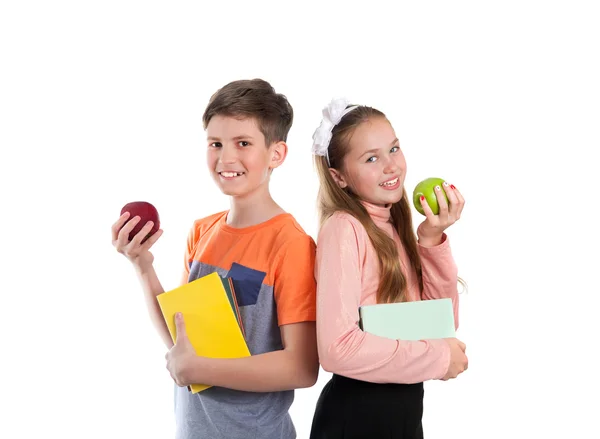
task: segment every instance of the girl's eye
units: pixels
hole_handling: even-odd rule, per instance
[[[393,146],[395,147],[392,147],[391,151],[392,153],[395,152],[399,151],[399,147],[397,146]]]
[[[245,147],[249,146],[249,142],[244,141],[240,141],[239,144],[240,146]]]
[[[222,147],[222,144],[220,142],[214,142],[209,145],[212,147],[218,148]]]
[[[377,159],[377,157],[373,156],[371,158],[370,156],[367,160],[367,162],[375,162]]]

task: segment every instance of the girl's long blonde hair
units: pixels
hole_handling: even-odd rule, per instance
[[[329,165],[325,156],[315,155],[315,163],[320,182],[317,207],[320,225],[336,211],[343,211],[355,217],[364,227],[377,253],[380,269],[380,281],[377,293],[377,303],[404,302],[408,300],[407,292],[408,288],[406,277],[401,268],[398,250],[393,239],[374,223],[371,217],[356,195],[348,188],[342,189],[334,180],[329,170],[330,167],[342,171],[344,158],[348,152],[349,141],[355,129],[362,123],[374,118],[387,118],[381,111],[365,106],[359,106],[342,117],[344,118],[334,127],[328,149]],[[418,251],[416,236],[413,230],[411,211],[405,188],[402,199],[391,206],[391,221],[399,236],[408,256],[411,266],[416,271],[420,292],[423,286],[422,279],[421,262]]]

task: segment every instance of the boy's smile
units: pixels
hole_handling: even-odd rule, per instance
[[[222,171],[218,173],[222,178],[227,179],[233,179],[241,176],[245,174],[242,172],[234,172]]]

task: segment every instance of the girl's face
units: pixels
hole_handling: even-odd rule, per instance
[[[341,170],[330,169],[333,177],[342,188],[348,187],[362,200],[377,205],[383,206],[400,201],[403,195],[403,188],[406,172],[406,163],[393,127],[386,118],[376,117],[360,124],[354,131],[349,140],[348,151],[343,161]]]

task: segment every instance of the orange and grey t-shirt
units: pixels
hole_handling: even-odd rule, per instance
[[[226,224],[226,211],[195,221],[188,238],[182,283],[186,283],[216,271],[223,276],[244,281],[234,285],[247,344],[252,355],[260,354],[283,349],[279,326],[295,323],[316,320],[316,287],[314,268],[316,246],[313,240],[288,213],[278,215],[263,223],[245,228],[234,228]],[[288,412],[294,397],[294,391],[256,393],[239,391],[215,386],[194,395],[185,388],[176,387],[175,404],[177,439],[226,438],[292,439],[297,436]]]

